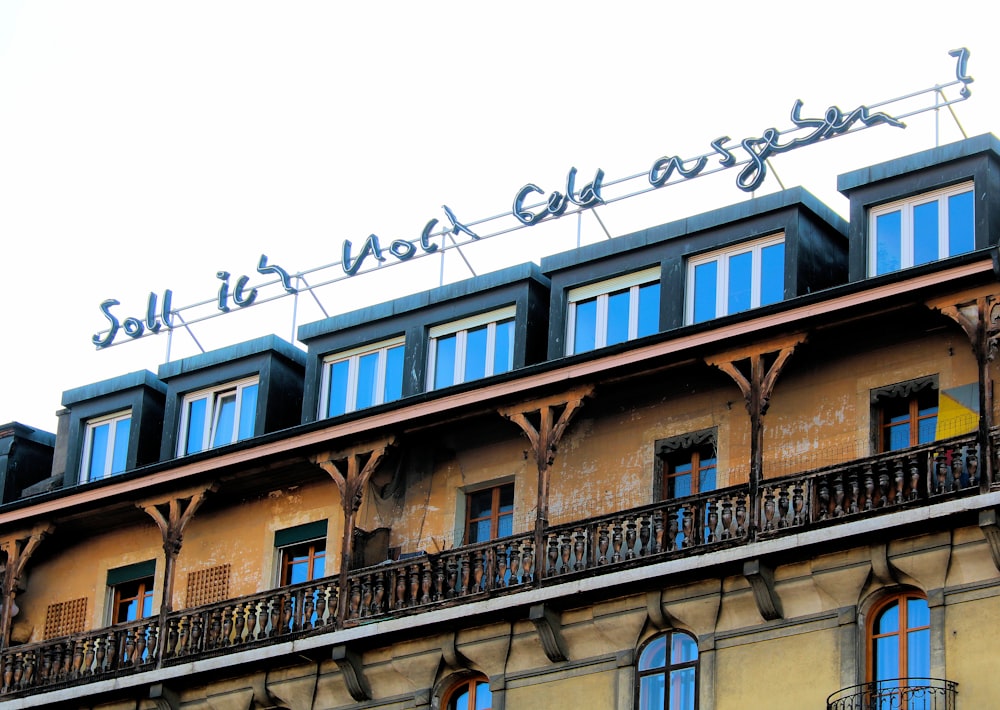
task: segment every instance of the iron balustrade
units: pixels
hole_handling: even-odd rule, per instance
[[[941,679],[911,677],[869,682],[843,689],[829,696],[827,700],[827,710],[957,710],[957,682]]]

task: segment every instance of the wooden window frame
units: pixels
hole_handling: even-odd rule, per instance
[[[155,586],[154,577],[149,576],[112,585],[112,605],[110,618],[112,625],[121,624],[148,618],[143,612],[147,598],[151,609],[155,601],[154,596]],[[134,601],[137,603],[137,615],[135,619],[120,619],[120,613],[123,604],[127,604]],[[135,586],[135,593],[130,596],[124,596],[125,592],[130,592],[133,585]]]
[[[875,678],[875,643],[877,639],[895,636],[899,639],[898,653],[900,678],[908,678],[904,671],[909,668],[909,644],[906,640],[910,632],[926,630],[930,633],[931,629],[930,623],[924,626],[910,627],[908,623],[908,607],[907,602],[911,600],[921,600],[927,603],[927,597],[923,594],[913,590],[890,595],[871,608],[866,624],[866,682],[878,682]],[[899,610],[899,622],[897,631],[880,634],[875,634],[875,625],[883,613],[895,604]]]
[[[473,527],[476,523],[486,520],[490,520],[490,534],[488,540],[477,540],[475,543],[498,539],[499,525],[501,517],[500,509],[502,492],[509,487],[513,509],[514,488],[514,482],[508,482],[489,487],[467,492],[466,497],[465,526],[465,534],[464,538],[466,544],[476,544],[471,542]],[[472,518],[472,498],[483,494],[490,491],[492,498],[489,515],[484,515],[476,518]],[[513,524],[513,510],[509,513]],[[504,512],[504,516],[509,515]]]
[[[684,708],[674,708],[670,703],[670,680],[673,673],[690,668],[694,668],[694,701],[693,706],[690,710],[698,710],[700,698],[700,666],[701,654],[697,644],[697,640],[693,635],[681,630],[673,629],[657,634],[645,642],[636,657],[635,690],[635,708],[642,707],[642,679],[647,677],[660,675],[664,676],[664,710],[689,710]],[[694,660],[687,661],[673,662],[671,656],[673,635],[682,635],[694,643],[696,656]],[[665,638],[666,645],[664,662],[663,666],[641,670],[643,659],[643,655],[659,638]]]
[[[463,678],[449,687],[442,697],[441,707],[445,710],[450,710],[452,702],[464,691],[468,691],[468,700],[467,707],[471,709],[477,707],[476,691],[479,684],[485,684],[488,690],[491,694],[491,707],[492,705],[492,692],[489,688],[488,680],[485,676],[477,674]]]
[[[297,552],[304,550],[306,559],[304,562],[307,567],[307,577],[306,582],[321,578],[326,575],[326,539],[321,538],[290,544],[280,548],[279,586],[291,586],[291,572],[294,566],[303,564],[302,560],[293,560]],[[324,575],[316,576],[316,561],[323,559],[324,569]]]
[[[660,500],[671,500],[677,498],[669,493],[671,480],[683,475],[691,475],[691,496],[718,488],[718,464],[717,429],[711,428],[661,440],[656,442],[655,499]],[[702,475],[709,470],[715,470],[715,486],[703,490]],[[678,463],[691,463],[691,470],[678,474],[676,470]],[[712,465],[702,465],[706,459],[714,459]]]

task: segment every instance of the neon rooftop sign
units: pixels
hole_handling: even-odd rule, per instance
[[[92,343],[99,349],[173,329],[179,324],[190,332],[190,325],[228,312],[302,292],[314,292],[317,288],[381,267],[453,249],[570,214],[577,213],[716,172],[736,168],[736,186],[745,192],[754,192],[767,177],[770,157],[880,124],[905,129],[904,118],[956,104],[970,97],[973,78],[966,73],[970,51],[963,47],[948,52],[956,60],[955,78],[947,83],[846,112],[831,104],[820,117],[803,116],[803,101],[795,100],[790,112],[792,127],[781,130],[769,126],[759,135],[736,140],[724,135],[709,142],[710,151],[688,158],[672,155],[657,158],[646,171],[608,181],[599,168],[592,179],[577,189],[577,168],[570,167],[563,190],[547,191],[531,182],[516,191],[510,211],[472,221],[461,221],[449,206],[442,206],[443,215],[426,222],[418,237],[386,241],[372,233],[358,246],[346,238],[342,243],[339,261],[292,274],[261,254],[256,273],[278,277],[252,286],[248,274],[233,278],[229,271],[217,271],[216,278],[220,280],[216,298],[174,309],[172,290],[166,289],[161,296],[150,292],[143,315],[122,317],[114,310],[122,304],[116,299],[107,299],[98,306],[109,324],[106,329],[92,336]],[[882,109],[927,94],[933,94],[934,103],[894,115]],[[959,98],[947,99],[943,90],[960,85]],[[537,194],[542,201],[528,203]],[[316,283],[308,283],[311,277],[319,278]]]

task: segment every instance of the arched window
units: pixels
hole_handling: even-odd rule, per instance
[[[471,677],[467,677],[450,687],[443,697],[442,710],[492,710],[492,696],[487,679],[483,676],[477,675]]]
[[[868,637],[868,680],[879,683],[879,690],[913,685],[905,679],[928,678],[930,674],[930,616],[928,603],[925,597],[917,593],[910,592],[892,596],[879,604],[872,611]]]
[[[698,685],[698,649],[696,640],[688,634],[680,631],[670,631],[657,636],[648,642],[640,653],[638,667],[638,710],[696,710]]]

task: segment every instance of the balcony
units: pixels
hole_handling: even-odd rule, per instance
[[[876,681],[850,687],[833,694],[827,700],[827,710],[955,710],[957,706],[957,683],[948,680],[925,678],[898,678],[890,680]]]
[[[5,649],[0,656],[3,696],[12,697],[79,685],[335,631],[371,622],[466,604],[620,570],[708,552],[929,505],[980,491],[981,445],[973,433],[898,452],[887,453],[760,482],[755,491],[747,484],[640,507],[529,533],[349,571],[345,589],[341,589],[339,575],[79,634]],[[875,688],[863,685],[831,696],[829,708],[954,708],[954,683],[934,681],[945,684]],[[997,443],[1000,433],[992,431],[990,443]]]

